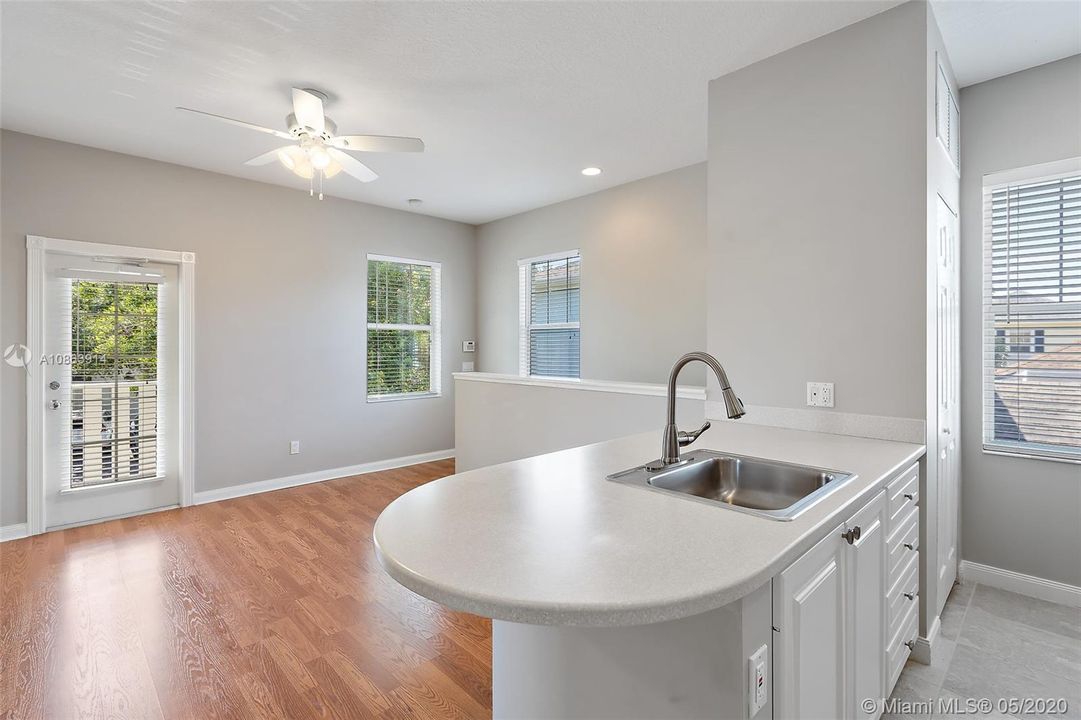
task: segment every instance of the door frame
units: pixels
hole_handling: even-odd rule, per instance
[[[178,343],[179,375],[178,379],[179,421],[178,427],[180,507],[193,505],[194,471],[193,291],[196,255],[191,252],[166,250],[69,240],[27,234],[27,345],[32,349],[45,349],[45,319],[46,253],[52,252],[87,257],[139,258],[154,262],[175,265],[178,273]],[[44,424],[46,401],[44,378],[39,374],[28,377],[26,384],[27,535],[35,535],[44,532],[46,525],[46,502]]]

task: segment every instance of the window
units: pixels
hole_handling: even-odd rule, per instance
[[[520,316],[519,350],[521,375],[576,378],[580,377],[580,289],[581,271],[578,250],[519,261]]]
[[[431,396],[440,394],[440,263],[368,255],[367,333],[367,393],[369,401]]]
[[[158,356],[159,298],[158,285],[74,279],[71,283],[71,343],[72,355],[69,436],[69,467],[68,487],[77,488],[154,477],[158,474],[157,434],[160,399],[158,395]]]
[[[1081,461],[1081,159],[984,177],[984,448],[991,451]]]

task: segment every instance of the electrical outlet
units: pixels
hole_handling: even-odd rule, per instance
[[[300,453],[300,441],[295,440],[290,442],[290,447],[289,452],[292,456]]]
[[[807,382],[807,398],[806,405],[810,407],[834,407],[834,383]]]
[[[475,366],[474,362],[470,361],[462,361],[462,372],[473,372]]]
[[[768,669],[769,667],[768,646],[762,645],[748,660],[748,717],[752,717],[767,704],[769,695]]]

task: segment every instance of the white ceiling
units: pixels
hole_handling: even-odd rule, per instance
[[[959,85],[963,87],[1081,53],[1081,3],[1077,0],[935,0],[933,7]]]
[[[276,165],[245,167],[242,162],[279,144],[274,138],[176,111],[179,104],[284,129],[291,86],[320,88],[332,96],[326,111],[344,133],[419,135],[428,149],[420,155],[369,155],[364,159],[382,177],[366,186],[342,175],[327,182],[327,194],[404,209],[409,197],[423,198],[420,212],[476,224],[706,159],[706,83],[713,78],[887,9],[898,1],[804,2],[438,2],[434,3],[286,2],[2,2],[1,11],[0,123],[5,128],[307,190],[307,183]],[[967,42],[966,17],[988,18],[987,3],[953,2],[935,5],[948,41],[968,43],[953,62],[962,81],[979,76],[990,62],[980,48],[994,48],[994,68],[1018,62],[1018,50],[1002,42],[1003,20],[981,22],[979,30],[998,34],[978,42]],[[1037,65],[1041,49],[1026,45],[1020,59]],[[593,164],[605,170],[598,178],[581,177],[578,170]]]

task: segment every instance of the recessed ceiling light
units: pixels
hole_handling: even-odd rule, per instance
[[[417,198],[408,198],[407,203],[411,206],[418,206],[422,204],[424,200]]]
[[[588,167],[581,170],[581,174],[587,176],[595,176],[601,174],[601,169],[597,167]]]

